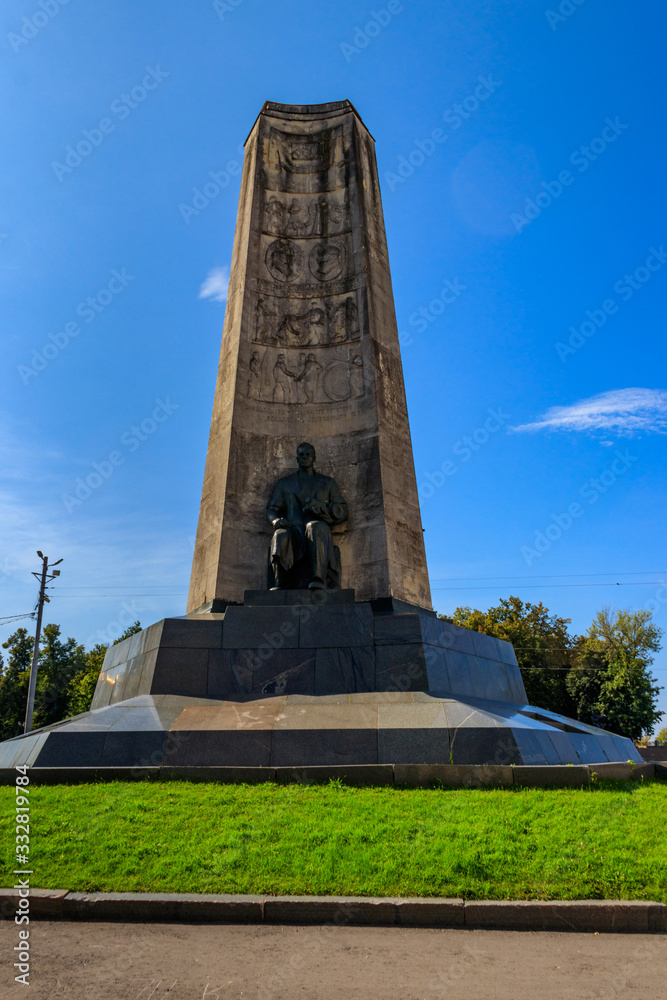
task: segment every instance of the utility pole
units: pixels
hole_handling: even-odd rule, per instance
[[[37,617],[36,632],[30,674],[28,696],[24,729],[24,733],[29,733],[32,728],[32,723],[38,666],[39,648],[44,603],[49,601],[49,597],[45,594],[47,580],[51,580],[60,575],[60,571],[55,569],[51,575],[47,574],[49,569],[48,557],[43,555],[39,550],[37,554],[42,560],[42,569],[41,573],[32,572],[34,576],[40,580],[40,589],[37,607]],[[53,566],[58,565],[63,559],[59,559]]]

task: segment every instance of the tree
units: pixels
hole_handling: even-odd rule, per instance
[[[577,702],[578,718],[599,723],[601,717],[608,729],[635,740],[650,732],[664,713],[657,711],[657,701],[660,690],[649,670],[655,652],[661,648],[662,630],[653,623],[651,610],[614,610],[608,606],[597,613],[585,637],[580,640],[578,662],[568,678],[568,689]]]
[[[0,678],[0,740],[8,739],[20,734],[23,730],[23,723],[25,716],[30,668],[33,654],[34,638],[28,635],[27,628],[18,628],[16,632],[3,644],[3,648],[9,651],[8,662],[3,668]]]
[[[667,727],[665,727],[659,731],[655,739],[658,746],[667,746]]]
[[[509,641],[513,644],[526,690],[528,703],[557,713],[571,716],[574,712],[574,702],[564,682],[572,666],[576,642],[569,634],[568,627],[570,620],[551,615],[541,602],[537,604],[525,603],[516,597],[511,596],[485,612],[467,607],[457,607],[452,618],[455,624]]]
[[[60,720],[67,716],[68,702],[67,691],[72,678],[85,668],[85,651],[83,646],[77,644],[75,639],[71,637],[64,641],[60,637],[60,625],[50,624],[43,629],[43,643],[39,657],[39,664],[33,721],[33,727],[38,728]]]
[[[86,663],[84,669],[79,672],[70,680],[67,691],[68,708],[66,713],[68,717],[83,713],[89,710],[107,649],[107,647],[98,644],[93,649],[86,653]]]
[[[88,652],[72,638],[61,640],[59,625],[46,625],[43,631],[43,645],[40,651],[33,723],[35,729],[89,710],[106,651],[106,646],[98,645]],[[4,665],[0,656],[0,741],[22,734],[26,708],[29,677],[34,641],[25,628],[19,628],[2,646],[9,651],[8,663]],[[119,642],[141,630],[141,625],[137,620],[114,643]]]

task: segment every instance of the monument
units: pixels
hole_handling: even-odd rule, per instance
[[[2,744],[0,766],[124,768],[287,768],[343,764],[563,764],[641,761],[631,741],[529,705],[511,644],[437,619],[431,603],[373,139],[349,101],[313,106],[264,105],[247,140],[217,383],[186,615],[157,623],[108,649],[89,713]]]
[[[313,107],[265,104],[247,140],[218,376],[187,610],[223,611],[228,603],[242,603],[245,592],[266,586],[265,504],[275,482],[293,468],[297,444],[308,440],[315,446],[323,472],[333,474],[349,505],[350,517],[336,532],[342,567],[341,587],[354,590],[358,602],[391,597],[430,610],[431,603],[373,138],[349,101]]]

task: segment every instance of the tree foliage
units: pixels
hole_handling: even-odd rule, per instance
[[[566,675],[572,666],[574,643],[568,631],[570,620],[551,615],[541,602],[537,604],[525,603],[516,596],[501,600],[499,605],[484,612],[466,607],[457,607],[452,618],[456,624],[506,640],[513,644],[526,690],[528,703],[570,716],[574,713],[574,703],[565,684]]]
[[[29,636],[26,628],[18,628],[3,645],[4,650],[8,650],[8,659],[0,675],[0,739],[12,738],[22,732],[26,709],[29,675],[33,652],[34,638]]]
[[[660,689],[649,669],[654,655],[661,647],[662,630],[653,623],[651,611],[644,609],[634,612],[628,609],[613,610],[607,607],[597,613],[586,635],[579,640],[579,655],[576,667],[568,677],[568,687],[577,704],[578,716],[586,721],[603,722],[610,730],[637,740],[651,731],[664,713],[657,711],[657,701]]]
[[[530,704],[600,726],[632,739],[637,739],[650,732],[663,714],[656,709],[660,689],[649,669],[655,653],[661,648],[662,630],[655,625],[650,611],[613,610],[607,607],[598,612],[585,636],[570,635],[568,628],[570,620],[553,615],[541,604],[524,603],[518,597],[510,597],[485,611],[458,606],[452,618],[456,624],[505,639],[513,644]]]
[[[80,714],[89,710],[107,647],[98,644],[88,652],[72,638],[62,639],[60,625],[50,624],[45,626],[41,637],[33,722],[34,729]],[[2,646],[8,653],[6,664],[0,657],[0,740],[11,738],[22,733],[26,710],[30,668],[32,660],[34,641],[25,628],[18,628]],[[126,630],[114,643],[119,642],[141,630],[138,620]]]

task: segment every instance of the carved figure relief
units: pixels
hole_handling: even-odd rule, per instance
[[[360,339],[358,309],[354,296],[350,295],[345,297],[334,296],[309,302],[306,308],[298,308],[299,301],[274,297],[259,299],[257,304],[254,340],[256,343],[287,348],[292,347],[323,346],[348,343]]]
[[[294,380],[298,379],[298,375],[287,367],[286,358],[285,354],[280,353],[273,368],[274,389],[273,390],[273,402],[279,402],[288,403],[293,401],[292,396],[292,384]]]
[[[269,244],[265,254],[265,262],[268,270],[275,280],[283,282],[289,282],[295,280],[301,273],[303,269],[304,257],[303,251],[299,245],[287,239],[278,239]]]
[[[323,389],[328,398],[333,401],[343,401],[353,397],[357,398],[364,395],[363,372],[363,361],[360,355],[356,355],[346,360],[336,360],[328,365],[323,378]]]
[[[275,336],[276,342],[291,346],[299,346],[320,345],[325,343],[326,329],[326,314],[324,310],[317,307],[317,303],[312,303],[306,312],[300,313],[286,313],[277,328]]]
[[[333,280],[341,274],[345,266],[346,258],[344,244],[339,241],[321,241],[312,248],[309,255],[309,269],[315,278],[321,281]]]
[[[250,376],[247,385],[247,394],[249,398],[261,401],[287,404],[341,402],[351,398],[361,398],[365,392],[363,361],[360,355],[348,352],[346,356],[332,356],[313,352],[277,351],[268,347],[264,352],[254,351],[249,363]]]
[[[328,329],[329,343],[338,344],[357,339],[360,335],[358,320],[358,311],[356,303],[352,297],[347,297],[341,303],[330,306]]]
[[[349,228],[346,210],[343,206],[337,203],[332,196],[327,197],[323,195],[313,198],[300,200],[296,198],[281,200],[273,194],[268,200],[264,209],[264,231],[280,236],[295,237],[314,237],[338,234]]]
[[[247,394],[249,398],[253,398],[259,400],[261,399],[261,356],[258,351],[254,351],[250,360],[249,365],[250,375],[248,381],[248,387]]]
[[[298,161],[311,161],[321,159],[321,145],[319,141],[308,141],[303,137],[298,139],[293,139],[289,141],[289,149],[293,160]]]
[[[300,134],[272,128],[269,136],[267,154],[264,160],[266,167],[266,189],[275,191],[313,193],[344,188],[346,183],[346,156],[342,125],[337,125],[313,134]]]

